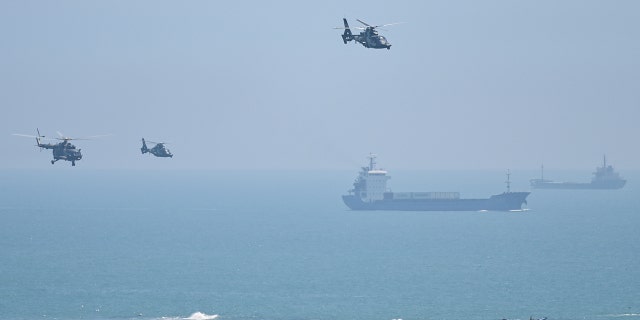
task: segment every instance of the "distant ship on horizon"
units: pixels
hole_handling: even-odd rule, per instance
[[[618,189],[623,188],[627,181],[620,176],[619,173],[615,172],[611,165],[607,165],[606,156],[603,156],[603,163],[602,167],[597,167],[591,182],[587,183],[575,182],[562,182],[544,179],[544,166],[541,167],[541,179],[531,179],[530,182],[532,188],[543,189]]]
[[[484,199],[466,199],[460,198],[460,192],[392,192],[387,190],[386,183],[390,178],[385,170],[375,168],[375,155],[369,154],[369,167],[363,167],[353,185],[353,189],[349,190],[349,194],[342,196],[344,203],[352,210],[377,210],[400,211],[511,211],[522,210],[522,206],[530,192],[510,192],[509,172],[507,176],[507,191]]]

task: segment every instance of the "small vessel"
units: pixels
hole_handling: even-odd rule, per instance
[[[369,167],[363,167],[353,185],[353,189],[349,190],[348,194],[342,196],[344,203],[352,210],[383,210],[406,211],[509,211],[522,210],[522,205],[526,203],[526,197],[531,193],[527,192],[510,192],[509,172],[507,176],[507,191],[501,194],[491,196],[484,199],[466,199],[460,198],[460,192],[391,192],[387,190],[386,183],[390,178],[385,170],[375,168],[375,155],[369,154]]]
[[[607,165],[606,156],[603,156],[603,163],[602,167],[597,167],[591,182],[562,182],[544,179],[544,167],[541,167],[541,179],[534,179],[530,180],[531,187],[541,189],[620,189],[626,184],[626,180],[621,177],[619,173],[615,172],[611,165]]]

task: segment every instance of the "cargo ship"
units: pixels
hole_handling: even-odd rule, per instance
[[[484,199],[468,199],[460,198],[460,192],[392,192],[387,190],[386,183],[390,178],[385,170],[375,168],[375,155],[371,154],[369,158],[369,166],[362,168],[353,185],[353,189],[349,190],[348,194],[342,196],[344,203],[352,210],[378,210],[401,211],[509,211],[522,210],[522,206],[530,192],[510,192],[509,172],[507,176],[507,191]]]
[[[620,189],[626,184],[626,180],[621,177],[619,173],[615,172],[611,165],[607,165],[606,156],[603,156],[603,163],[602,167],[597,167],[591,182],[562,182],[544,179],[544,166],[541,167],[541,179],[534,179],[530,180],[530,183],[533,188],[542,189]]]

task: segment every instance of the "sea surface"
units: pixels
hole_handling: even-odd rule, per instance
[[[518,212],[349,212],[339,197],[350,188],[357,172],[335,171],[89,171],[81,167],[67,168],[60,165],[34,171],[0,171],[0,319],[201,319],[238,320],[409,320],[440,319],[481,320],[545,318],[552,319],[640,320],[640,172],[621,172],[630,181],[622,190],[533,190],[525,210]],[[394,171],[388,185],[395,191],[460,191],[462,197],[484,197],[505,191],[504,172],[458,171]],[[528,181],[538,173],[512,171],[512,190],[529,190]],[[591,172],[558,172],[554,175],[588,181]]]

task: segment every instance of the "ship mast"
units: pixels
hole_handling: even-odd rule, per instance
[[[376,157],[376,154],[370,153],[368,157],[370,164],[369,169],[370,171],[374,170],[374,167],[376,163],[375,161]]]

